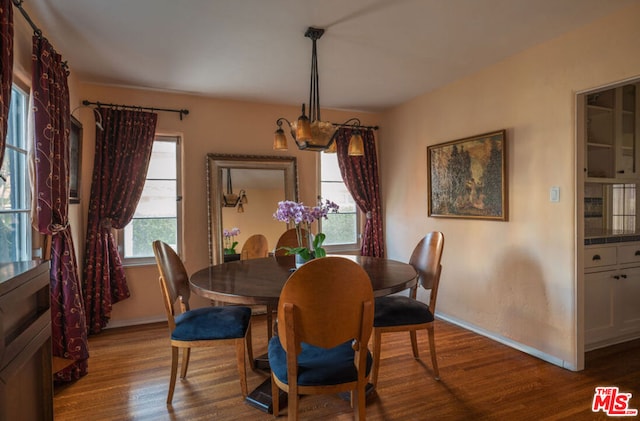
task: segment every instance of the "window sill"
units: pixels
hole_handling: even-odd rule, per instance
[[[122,265],[123,263],[123,267],[127,268],[134,267],[151,266],[155,266],[156,264],[155,259],[153,258],[141,258],[139,259],[133,259],[123,260]]]
[[[356,255],[360,253],[360,247],[356,245],[348,244],[350,245],[338,245],[324,246],[324,248],[328,254],[351,254]]]

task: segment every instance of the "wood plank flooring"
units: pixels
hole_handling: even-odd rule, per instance
[[[372,420],[607,420],[605,413],[590,411],[595,386],[618,386],[621,392],[633,393],[630,408],[640,409],[640,340],[588,353],[584,372],[570,372],[438,319],[436,323],[436,342],[441,381],[433,380],[425,332],[418,333],[422,360],[413,360],[408,334],[387,334],[383,343],[378,389],[367,405],[367,419]],[[115,420],[273,420],[274,416],[259,411],[245,403],[241,396],[233,347],[193,350],[187,380],[177,381],[172,407],[165,404],[169,381],[170,351],[167,327],[164,323],[107,330],[90,338],[89,374],[76,382],[55,388],[54,412],[56,421]],[[337,396],[305,396],[300,403],[300,420],[350,420],[354,417],[348,403]],[[254,318],[253,339],[255,356],[266,351],[265,316],[258,316]],[[248,371],[249,389],[257,387],[265,378],[263,373]],[[286,419],[286,409],[279,418]]]

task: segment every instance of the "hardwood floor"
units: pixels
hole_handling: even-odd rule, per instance
[[[586,369],[580,373],[565,370],[438,319],[436,323],[436,339],[441,381],[433,380],[425,332],[418,333],[422,360],[412,359],[408,334],[387,334],[383,343],[378,390],[367,405],[367,419],[374,420],[584,420],[609,419],[603,412],[593,413],[591,407],[595,386],[618,386],[621,392],[632,393],[630,408],[640,409],[640,340],[588,353],[586,359]],[[155,324],[107,330],[89,339],[90,351],[89,374],[76,382],[56,388],[54,400],[55,420],[113,420],[274,420],[273,416],[257,410],[245,403],[241,396],[233,347],[193,350],[187,380],[177,382],[172,407],[165,404],[169,377],[170,349],[166,324]],[[348,403],[337,396],[305,396],[300,402],[300,419],[319,420],[350,420],[354,418]],[[253,326],[253,340],[255,356],[266,351],[265,316],[257,316]],[[263,373],[248,371],[249,389],[257,387],[265,378]],[[287,417],[284,409],[280,418]]]

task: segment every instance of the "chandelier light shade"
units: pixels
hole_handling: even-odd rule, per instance
[[[304,35],[312,40],[312,54],[309,102],[309,116],[306,115],[304,102],[302,106],[302,112],[296,121],[291,122],[282,116],[276,121],[277,127],[274,136],[273,150],[288,151],[288,142],[283,127],[283,123],[287,124],[291,136],[300,150],[315,151],[335,152],[335,139],[337,131],[340,127],[353,127],[349,148],[349,155],[358,156],[363,155],[363,143],[360,129],[378,129],[375,127],[361,126],[360,120],[353,118],[342,124],[333,123],[329,121],[322,121],[320,115],[319,82],[317,51],[317,40],[324,34],[324,29],[309,27]]]
[[[364,144],[362,136],[359,130],[355,130],[352,135],[350,140],[348,152],[349,156],[364,156]]]

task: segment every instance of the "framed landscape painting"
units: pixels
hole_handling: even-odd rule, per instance
[[[482,219],[508,221],[507,208],[506,148],[505,129],[498,131],[452,141],[427,147],[428,181],[428,216],[439,217]]]

